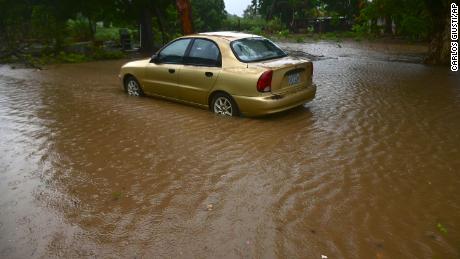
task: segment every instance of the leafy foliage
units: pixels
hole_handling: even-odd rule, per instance
[[[428,37],[430,29],[430,24],[425,20],[417,16],[404,16],[401,21],[400,26],[400,34],[405,35],[412,40],[425,39]]]
[[[154,45],[159,46],[181,34],[180,14],[178,10],[178,1],[164,0],[101,0],[95,1],[83,0],[79,1],[65,0],[0,0],[0,59],[20,49],[26,49],[31,45],[42,46],[43,55],[58,55],[69,43],[83,41],[101,42],[106,41],[118,42],[118,28],[129,28],[132,38],[141,38],[146,51],[151,51]],[[356,38],[371,37],[382,33],[391,34],[413,40],[426,40],[436,37],[441,32],[445,33],[448,8],[450,1],[446,0],[330,0],[253,0],[245,10],[243,18],[226,14],[224,0],[190,0],[195,31],[236,30],[245,31],[257,34],[273,34],[285,39],[295,27],[297,21],[320,17],[331,17],[331,24],[336,25],[345,18],[354,24],[352,33]],[[96,22],[103,22],[104,27],[96,26]],[[71,56],[68,60],[77,60],[77,56]],[[311,25],[307,32],[312,32]]]
[[[90,26],[88,18],[85,17],[81,15],[76,15],[78,16],[74,19],[69,19],[67,23],[68,35],[75,41],[86,41],[90,40],[94,37],[91,33]]]
[[[225,5],[223,0],[201,0],[199,1],[191,1],[192,5],[194,18],[194,22],[195,30],[200,32],[211,31],[219,30],[222,26],[224,21],[227,16],[225,9]]]
[[[400,35],[413,40],[423,40],[428,38],[433,31],[433,17],[429,14],[429,9],[425,1],[415,0],[377,0],[370,2],[361,10],[358,22],[362,28],[367,26],[368,32],[377,33],[385,26],[378,26],[374,21],[380,18],[385,20],[385,23],[394,23],[396,30],[396,35]]]

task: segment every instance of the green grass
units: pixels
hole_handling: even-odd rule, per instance
[[[304,37],[300,35],[298,35],[295,37],[295,41],[298,43],[304,43]]]
[[[44,64],[57,63],[79,63],[92,61],[101,60],[119,59],[125,57],[125,55],[122,51],[116,50],[106,50],[99,48],[93,48],[91,52],[87,55],[83,54],[75,53],[60,52],[57,56],[43,56],[39,58],[40,63]]]

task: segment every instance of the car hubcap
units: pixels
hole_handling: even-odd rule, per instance
[[[141,95],[138,93],[140,92],[139,89],[137,82],[133,81],[135,80],[130,80],[127,85],[127,89],[128,95],[133,96],[137,96]]]
[[[232,105],[230,101],[227,98],[223,97],[219,97],[214,103],[214,112],[217,114],[227,116],[232,116],[233,112]]]

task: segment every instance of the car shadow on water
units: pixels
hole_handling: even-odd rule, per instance
[[[201,114],[206,114],[211,115],[217,118],[221,118],[223,117],[213,114],[210,108],[199,107],[195,105],[173,100],[166,99],[159,97],[151,96],[135,97],[129,96],[122,90],[117,92],[125,96],[124,100],[128,101],[134,99],[136,101],[140,101],[140,103],[147,104],[150,102],[163,106],[168,106],[174,109],[176,108],[181,110],[184,109],[188,109],[193,113],[200,111]],[[246,119],[260,121],[272,121],[288,119],[293,119],[291,118],[299,119],[303,118],[306,119],[311,118],[313,114],[310,109],[310,103],[305,104],[283,111],[271,114],[255,117],[250,117],[241,115],[232,119]]]

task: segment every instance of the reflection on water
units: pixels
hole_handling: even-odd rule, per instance
[[[328,53],[328,57],[315,62],[315,81],[318,85],[317,98],[306,106],[266,118],[222,119],[205,110],[151,98],[130,98],[122,92],[116,77],[121,61],[56,66],[44,71],[0,69],[0,257],[110,257],[231,258],[237,257],[264,258],[321,258],[322,254],[334,258],[456,258],[460,256],[460,177],[460,77],[447,69],[402,62],[387,62],[395,56],[384,54],[369,55],[369,51],[321,43],[308,45],[286,44],[285,47],[309,52]]]

